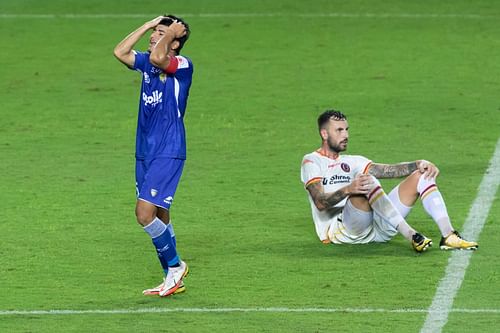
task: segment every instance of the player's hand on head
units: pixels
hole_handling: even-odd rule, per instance
[[[435,165],[431,162],[424,160],[421,160],[417,161],[417,167],[419,171],[423,174],[425,179],[429,179],[436,178],[439,174],[439,170],[436,165]]]
[[[350,187],[350,194],[368,194],[373,188],[375,184],[371,175],[365,174],[358,174],[353,180],[351,184],[349,185]]]
[[[149,21],[145,24],[147,25],[149,29],[153,29],[159,24],[162,19],[164,19],[164,16],[159,16]]]
[[[179,38],[184,36],[185,34],[186,36],[186,29],[185,25],[180,22],[176,20],[174,20],[174,21],[169,27],[169,29],[173,31],[175,35],[175,38]]]

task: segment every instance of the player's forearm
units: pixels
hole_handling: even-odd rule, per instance
[[[397,164],[383,164],[373,163],[370,167],[368,171],[369,174],[377,178],[399,178],[408,176],[416,170],[417,170],[417,165],[416,160],[412,162],[405,162]]]
[[[169,63],[169,54],[171,49],[171,45],[175,38],[174,32],[167,30],[164,35],[151,50],[150,61],[154,66],[161,68],[165,68]]]
[[[326,198],[324,200],[325,205],[326,203],[326,207],[332,207],[336,205],[349,196],[348,195],[347,187],[344,187],[332,193],[330,193],[326,194]]]
[[[150,28],[150,25],[145,24],[130,34],[126,37],[115,47],[114,52],[115,57],[119,60],[129,65],[130,60],[129,58],[132,53],[134,47],[144,35]]]
[[[331,193],[324,193],[321,187],[312,187],[309,191],[317,208],[321,211],[329,208],[334,206],[343,200],[349,195],[348,186],[347,186],[336,191]]]

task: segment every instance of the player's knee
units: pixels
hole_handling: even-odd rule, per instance
[[[145,226],[151,223],[156,217],[156,210],[146,206],[138,204],[135,211],[137,222],[143,226]]]
[[[437,186],[435,178],[431,178],[427,179],[426,178],[424,174],[420,174],[420,175],[416,183],[417,192],[421,194],[427,189],[432,186],[432,187],[436,187]]]
[[[149,224],[153,221],[155,217],[150,214],[147,214],[143,212],[139,211],[136,210],[136,219],[139,224],[143,226],[145,226]]]

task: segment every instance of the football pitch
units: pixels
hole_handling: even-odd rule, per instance
[[[1,238],[0,247],[0,332],[493,332],[500,331],[499,193],[500,169],[500,2],[493,0],[404,1],[270,0],[99,1],[95,0],[0,0],[0,111]],[[300,181],[300,159],[320,146],[316,117],[327,108],[341,109],[349,118],[350,138],[348,153],[365,156],[383,164],[427,158],[442,170],[438,182],[455,228],[480,242],[476,252],[446,252],[439,249],[440,232],[418,203],[408,218],[410,224],[434,241],[434,247],[422,254],[417,254],[400,234],[388,243],[352,246],[323,245],[316,237],[306,193]],[[184,293],[165,298],[142,296],[141,291],[159,284],[162,273],[150,239],[135,222],[134,144],[141,74],[126,69],[112,56],[115,45],[140,25],[163,13],[178,14],[190,24],[192,33],[182,52],[193,60],[195,71],[185,119],[189,154],[171,212],[180,255],[191,266]],[[398,182],[385,180],[381,182],[388,192]],[[146,36],[137,49],[146,49]]]

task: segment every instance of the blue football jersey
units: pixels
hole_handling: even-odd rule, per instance
[[[193,74],[193,66],[191,60],[183,56],[177,56],[177,68],[172,70],[173,74],[167,73],[163,70],[152,65],[149,60],[150,52],[135,52],[135,61],[133,69],[142,73],[141,95],[140,95],[136,141],[136,158],[142,160],[151,160],[158,157],[164,157],[186,159],[186,149],[185,130],[183,121]]]

